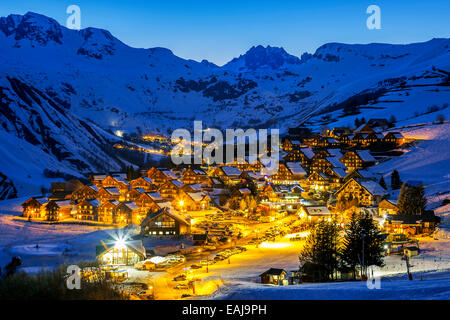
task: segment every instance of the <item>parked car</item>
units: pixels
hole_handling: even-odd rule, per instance
[[[241,253],[241,250],[237,249],[239,248],[235,248],[230,252],[233,254],[237,254]]]
[[[149,289],[151,290],[143,290],[136,294],[140,299],[142,299],[149,300],[154,298],[153,291],[153,290]]]
[[[178,275],[172,279],[174,280],[172,281],[185,281],[186,279],[186,275]]]
[[[202,265],[196,264],[194,264],[190,266],[192,270],[193,269],[198,269],[202,268]]]
[[[184,290],[189,289],[189,286],[186,284],[178,284],[174,287],[175,289]]]

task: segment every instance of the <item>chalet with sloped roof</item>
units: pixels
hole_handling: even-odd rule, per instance
[[[380,185],[376,182],[372,180],[361,180],[352,178],[345,183],[335,194],[337,199],[343,199],[347,200],[351,198],[356,198],[361,206],[376,206],[383,198],[387,196],[387,191]]]
[[[146,191],[144,192],[156,191],[157,189],[156,185],[153,183],[152,179],[151,179],[147,177],[140,177],[136,179],[131,181],[130,184],[131,188],[140,188],[144,190]]]
[[[366,168],[372,166],[376,164],[376,159],[372,156],[368,150],[356,150],[354,151],[347,151],[339,160],[347,167],[348,171],[352,171],[354,170]]]
[[[86,199],[75,205],[76,213],[73,217],[79,220],[98,221],[98,209],[101,205],[100,201],[96,199]]]
[[[140,224],[141,235],[154,236],[166,236],[187,234],[191,234],[191,226],[190,222],[182,216],[177,213],[166,208],[162,208],[156,212],[148,214],[143,220]]]

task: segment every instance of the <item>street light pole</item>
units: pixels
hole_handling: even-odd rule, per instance
[[[366,234],[363,233],[362,236],[362,272],[365,276],[365,240],[364,242]]]

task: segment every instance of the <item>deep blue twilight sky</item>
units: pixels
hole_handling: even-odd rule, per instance
[[[121,1],[117,0],[18,0],[1,0],[0,5],[0,16],[5,16],[12,13],[21,14],[31,11],[52,17],[65,26],[67,16],[66,9],[68,5],[75,4],[81,7],[81,27],[97,27],[107,29],[115,36],[130,46],[147,48],[158,46],[169,48],[178,56],[199,61],[205,59],[220,65],[242,54],[252,46],[258,44],[284,47],[289,53],[299,56],[305,51],[314,52],[317,47],[327,42],[364,43],[378,42],[405,43],[425,41],[435,37],[450,37],[450,1],[446,0],[373,0],[367,1],[345,0],[311,0],[307,1],[281,0],[166,0],[162,1],[146,0]],[[381,30],[368,30],[366,26],[366,8],[373,3],[381,8]]]

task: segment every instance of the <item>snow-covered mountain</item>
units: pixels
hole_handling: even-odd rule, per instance
[[[0,150],[8,156],[0,158],[1,172],[20,184],[34,183],[45,167],[71,174],[97,169],[99,163],[107,163],[112,169],[121,165],[103,150],[111,136],[106,131],[122,130],[128,132],[156,132],[169,133],[177,127],[191,128],[194,119],[203,120],[205,126],[228,128],[264,127],[285,129],[305,123],[314,127],[353,124],[354,117],[386,117],[393,115],[401,122],[420,117],[432,104],[443,110],[449,99],[450,39],[433,39],[427,42],[404,45],[377,44],[355,45],[332,43],[323,45],[313,54],[304,53],[299,57],[289,54],[282,48],[257,46],[221,67],[207,61],[198,62],[177,57],[170,50],[163,48],[140,49],[129,47],[105,30],[88,28],[79,31],[66,29],[53,19],[34,13],[0,18]]]

